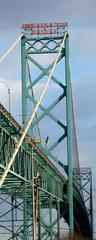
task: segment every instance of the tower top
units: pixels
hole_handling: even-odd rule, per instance
[[[49,36],[55,36],[53,35],[61,36],[63,35],[65,30],[68,26],[68,23],[66,22],[56,22],[52,23],[53,22],[49,23],[40,23],[24,24],[20,27],[25,30],[23,31],[29,35],[27,36],[30,36],[32,38],[42,36],[42,37]]]

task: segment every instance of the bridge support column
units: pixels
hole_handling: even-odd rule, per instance
[[[92,193],[92,171],[90,174],[90,207],[91,211],[90,209],[91,217],[91,226],[92,240],[93,240],[93,206]]]
[[[27,200],[26,187],[26,183],[24,183],[23,190],[23,240],[28,240],[28,219],[27,204]]]
[[[12,216],[11,214],[12,218],[11,216],[12,220],[12,240],[14,240],[14,232],[15,234],[14,227],[14,198],[15,197],[11,196],[11,206]]]
[[[57,233],[58,235],[57,239],[59,240],[60,238],[60,203],[57,199]]]
[[[69,36],[67,35],[65,42],[65,68],[66,86],[66,110],[67,128],[67,151],[68,169],[68,192],[69,210],[69,228],[70,234],[74,233],[74,224],[73,207],[73,174],[72,157],[72,111],[72,106],[71,89],[70,73],[69,64]]]
[[[38,193],[38,240],[41,240],[41,227],[40,214],[40,203],[39,190]]]
[[[50,224],[50,240],[52,240],[52,197],[50,196],[49,198],[51,199],[49,200],[50,202],[49,214]]]
[[[40,217],[40,202],[39,193],[40,179],[38,175],[35,180],[36,188],[36,206],[35,213],[36,217],[35,215],[36,221],[35,225],[36,224],[38,224],[38,240],[42,239],[41,238],[41,230]]]

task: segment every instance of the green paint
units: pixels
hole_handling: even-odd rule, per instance
[[[26,86],[26,38],[24,35],[21,39],[21,65],[22,81],[22,123],[24,124],[26,122],[27,116],[27,101],[26,96],[27,98],[26,94],[27,95],[26,89],[27,91]]]
[[[28,240],[29,239],[28,234],[28,218],[27,203],[27,194],[26,181],[23,185],[23,240]]]
[[[69,210],[69,225],[70,233],[73,233],[74,231],[74,224],[73,207],[73,174],[72,157],[72,125],[71,110],[72,112],[71,105],[71,86],[69,70],[69,37],[68,35],[65,41],[65,67],[66,85],[66,111],[67,129],[67,152],[68,170],[68,192]]]
[[[35,60],[33,56],[36,54],[42,54],[42,55],[46,53],[45,47],[47,47],[47,51],[49,54],[52,53],[56,53],[60,50],[56,50],[60,47],[63,39],[63,35],[62,37],[58,35],[57,37],[53,37],[48,39],[44,38],[42,39],[38,39],[38,43],[43,45],[39,51],[37,47],[37,36],[34,40],[30,38],[29,39],[26,33],[26,37],[24,37],[23,36],[21,45],[22,49],[21,51],[22,55],[22,106],[23,112],[22,110],[23,119],[23,123],[25,120],[28,112],[27,105],[27,101],[29,101],[33,103],[33,107],[36,103],[36,101],[33,96],[30,95],[30,91],[32,91],[33,87],[35,87],[44,76],[48,77],[49,73],[49,72],[52,68],[54,63],[54,60],[48,67],[44,67],[43,64],[39,63],[39,61]],[[39,108],[42,110],[42,113],[34,119],[32,124],[32,128],[33,130],[35,126],[47,116],[58,125],[59,129],[61,128],[62,132],[60,137],[55,141],[53,141],[49,149],[46,150],[46,146],[42,146],[42,142],[40,145],[41,150],[48,156],[56,162],[59,163],[60,161],[52,152],[53,150],[57,148],[60,143],[66,138],[66,127],[64,124],[63,120],[60,121],[53,113],[52,115],[52,110],[61,102],[62,102],[65,97],[65,87],[63,83],[55,77],[52,75],[51,79],[58,87],[63,89],[63,93],[53,101],[48,108],[45,107],[40,104]],[[33,76],[31,76],[32,74],[30,70],[31,68],[31,63],[38,68],[41,72],[33,81]],[[30,63],[30,68],[29,66],[30,76],[31,82],[29,83],[28,84],[26,75],[27,67],[26,61],[27,63],[29,59]],[[57,64],[65,57],[65,53],[64,48],[59,58]],[[52,50],[52,46],[49,45],[49,43],[56,44],[54,45]],[[63,164],[62,163],[58,165],[60,165],[62,168]],[[46,42],[44,41],[47,40]]]

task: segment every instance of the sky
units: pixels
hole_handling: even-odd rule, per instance
[[[94,206],[94,212],[96,212],[96,186],[95,188],[96,175],[95,171],[96,167],[96,163],[95,159],[96,153],[96,133],[95,135],[96,127],[96,66],[96,0],[48,0],[34,0],[22,0],[18,1],[14,0],[0,0],[0,57],[8,49],[19,35],[21,31],[20,27],[23,23],[52,22],[67,21],[69,26],[68,30],[70,38],[70,62],[71,76],[73,88],[74,100],[76,123],[77,135],[78,143],[79,155],[81,166],[86,167],[92,167],[93,175],[93,184]],[[15,117],[20,119],[21,111],[20,101],[21,87],[20,76],[21,72],[20,67],[20,43],[14,50],[14,54],[11,53],[6,60],[0,64],[0,81],[6,81],[10,88],[11,94],[11,109],[12,113]],[[8,108],[8,95],[6,87],[4,88],[3,84],[0,84],[0,97],[2,102],[4,106]]]

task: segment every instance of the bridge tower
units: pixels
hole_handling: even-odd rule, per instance
[[[30,130],[33,138],[35,139],[34,130],[37,125],[37,129],[38,127],[39,146],[44,153],[51,159],[58,168],[62,168],[64,173],[67,169],[68,177],[68,188],[69,214],[70,230],[71,234],[74,230],[73,211],[73,195],[72,172],[72,112],[71,85],[70,79],[69,58],[69,37],[68,33],[66,29],[68,26],[66,22],[62,23],[28,24],[23,24],[21,29],[25,30],[21,40],[21,49],[22,71],[22,123],[24,124],[26,121],[30,112],[30,109],[34,108],[35,105],[38,99],[38,91],[41,91],[40,86],[44,87],[43,86],[51,71],[54,64],[54,59],[58,53],[63,40],[65,35],[66,35],[64,43],[56,66],[57,72],[56,71],[52,74],[49,86],[48,92],[49,96],[46,94],[36,114]],[[42,125],[46,125],[45,128],[45,135],[42,134]],[[44,139],[46,134],[45,145],[41,138]],[[62,107],[61,113],[59,115],[60,107]],[[48,126],[49,135],[46,132]],[[61,143],[63,151],[59,147]],[[62,155],[59,156],[60,151],[62,151]],[[52,129],[50,134],[49,126]],[[67,147],[67,153],[65,152]]]

